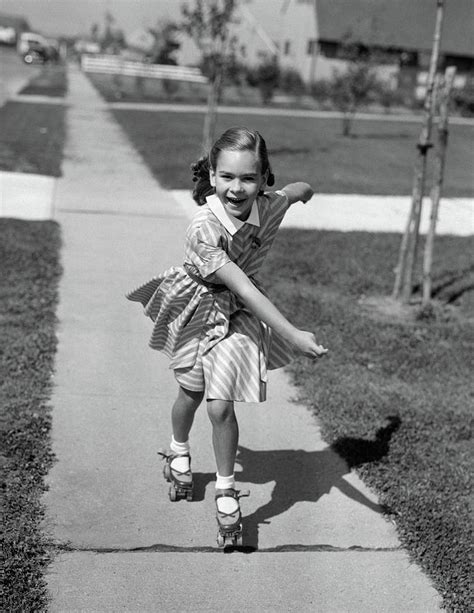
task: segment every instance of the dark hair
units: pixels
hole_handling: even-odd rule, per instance
[[[225,131],[215,142],[208,155],[202,157],[190,166],[193,173],[193,180],[196,184],[192,194],[194,199],[199,206],[205,204],[207,197],[215,192],[214,186],[211,186],[209,174],[210,168],[216,169],[218,157],[221,151],[254,151],[260,163],[260,169],[262,174],[268,173],[266,184],[270,186],[274,185],[275,179],[269,163],[267,149],[265,141],[259,132],[243,127],[232,127]]]

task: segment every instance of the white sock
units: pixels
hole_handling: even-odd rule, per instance
[[[217,499],[216,503],[219,511],[225,513],[234,513],[239,507],[238,501],[231,497],[225,496]],[[216,473],[216,483],[215,485],[216,489],[235,489],[235,479],[234,474],[227,476],[223,477]]]
[[[184,455],[189,453],[190,449],[190,445],[188,440],[184,442],[180,442],[176,441],[176,440],[172,434],[170,446],[170,449],[174,454],[179,455]]]
[[[190,468],[190,460],[189,456],[184,454],[189,454],[190,448],[189,441],[179,442],[175,440],[174,436],[172,436],[170,445],[170,449],[172,453],[177,455],[181,457],[174,458],[169,465],[174,469],[180,472],[187,472]]]

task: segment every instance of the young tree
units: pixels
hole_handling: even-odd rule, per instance
[[[93,23],[90,29],[90,36],[91,40],[95,42],[99,42],[99,26],[97,23]]]
[[[191,10],[186,4],[182,8],[183,21],[181,25],[182,29],[192,38],[202,54],[202,64],[210,83],[208,98],[208,106],[203,129],[203,148],[208,151],[214,138],[214,133],[217,114],[217,104],[220,96],[223,83],[223,78],[228,57],[232,52],[232,46],[233,38],[230,31],[231,24],[234,22],[235,0],[194,0],[194,6]]]
[[[435,162],[435,170],[434,174],[435,182],[432,189],[431,196],[432,204],[429,229],[427,235],[424,253],[423,268],[423,291],[422,306],[427,307],[431,300],[432,278],[432,264],[434,244],[439,205],[442,189],[444,174],[445,162],[448,140],[448,122],[450,95],[456,71],[456,67],[451,66],[446,69],[444,80],[444,86],[441,92],[440,109],[440,117],[438,127],[438,149]]]
[[[179,26],[177,24],[170,21],[166,21],[162,23],[158,22],[157,26],[149,30],[154,38],[153,45],[150,54],[150,61],[155,64],[173,65],[177,65],[177,61],[175,57],[176,52],[180,49],[181,44],[177,38],[177,34],[179,30]]]
[[[114,27],[115,19],[113,15],[108,10],[104,16],[104,30],[101,41],[101,47],[103,51],[115,54],[120,52],[126,45],[125,36],[123,30]]]
[[[353,60],[345,73],[336,72],[334,74],[333,79],[330,83],[330,96],[334,104],[343,114],[342,122],[343,130],[343,136],[350,136],[353,123],[356,112],[365,104],[369,102],[380,90],[380,81],[375,70],[369,61],[365,60]]]
[[[411,208],[406,228],[401,243],[392,297],[405,303],[409,303],[412,293],[412,283],[416,259],[423,197],[425,185],[427,158],[428,151],[432,147],[431,136],[436,91],[435,87],[443,18],[444,0],[437,0],[437,11],[432,51],[424,107],[424,119],[421,133],[417,145],[418,155],[415,170]]]
[[[315,82],[311,88],[311,94],[318,100],[324,95],[342,114],[342,130],[343,136],[350,136],[354,119],[357,111],[366,104],[380,97],[380,92],[384,85],[378,75],[375,66],[378,56],[351,41],[351,35],[348,33],[339,51],[339,59],[347,61],[347,68],[343,70],[333,70],[332,79]]]
[[[272,101],[275,91],[279,85],[280,75],[280,68],[278,63],[278,59],[275,55],[270,57],[266,57],[254,70],[254,79],[259,90],[262,101],[264,105],[268,105]]]

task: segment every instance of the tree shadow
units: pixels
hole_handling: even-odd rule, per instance
[[[400,426],[401,421],[399,417],[388,417],[389,422],[387,426],[378,430],[374,440],[358,439],[347,437],[340,438],[331,446],[321,451],[285,450],[255,451],[240,445],[237,461],[243,467],[239,477],[241,481],[258,484],[276,481],[270,501],[250,515],[245,517],[244,532],[245,551],[250,552],[258,549],[258,533],[260,525],[270,523],[271,519],[287,511],[298,502],[316,502],[325,494],[335,487],[348,497],[376,512],[381,513],[385,510],[370,499],[344,479],[351,469],[366,463],[378,461],[388,453],[390,440],[393,434]]]
[[[474,288],[474,266],[471,265],[456,271],[451,270],[443,272],[443,274],[433,278],[432,285],[432,297],[449,304],[454,302],[461,297],[463,293],[470,291]],[[416,293],[421,292],[422,288],[422,284],[418,283],[414,285],[413,290]]]
[[[351,132],[348,136],[343,138],[361,139],[374,140],[396,140],[408,138],[413,138],[413,135],[408,132]]]
[[[413,134],[407,132],[391,133],[369,133],[359,132],[357,133],[351,133],[350,137],[354,139],[385,140],[411,139],[413,138]]]
[[[272,156],[291,154],[305,154],[311,152],[311,148],[307,147],[277,147],[279,148],[269,149],[268,153]]]

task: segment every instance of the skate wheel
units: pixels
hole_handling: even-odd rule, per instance
[[[190,502],[193,500],[193,492],[194,491],[190,490],[186,493],[186,499],[189,503]]]
[[[175,488],[174,488],[172,484],[169,489],[169,498],[171,502],[173,502],[177,501],[177,492]]]
[[[236,536],[234,540],[234,544],[239,547],[242,547],[243,543],[243,539],[242,534],[240,534]]]
[[[170,482],[170,468],[168,464],[165,464],[163,468],[163,475],[166,481]]]
[[[218,533],[217,538],[217,543],[219,548],[221,548],[225,546],[225,540],[224,536],[220,533]]]

